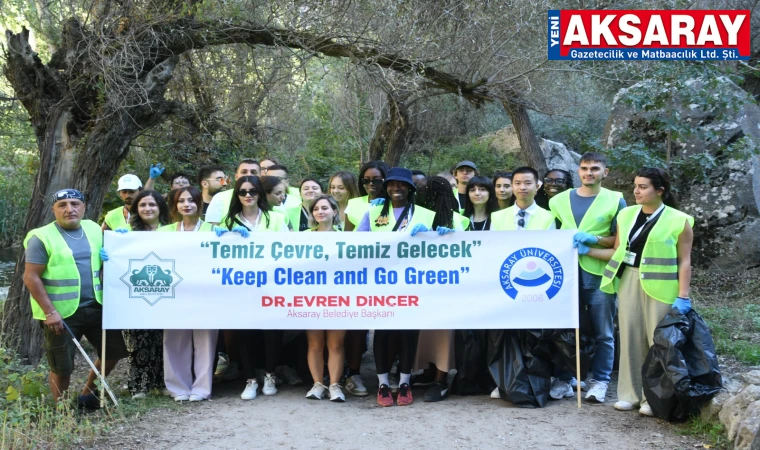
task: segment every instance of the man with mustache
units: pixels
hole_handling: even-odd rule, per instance
[[[53,194],[53,211],[56,220],[48,225],[31,230],[24,240],[26,261],[23,280],[30,293],[33,317],[40,321],[44,329],[46,354],[50,368],[49,383],[54,400],[58,401],[62,394],[68,389],[74,368],[74,359],[77,349],[65,327],[64,322],[78,340],[84,335],[100,355],[102,339],[102,310],[101,251],[103,239],[101,228],[93,221],[83,219],[86,207],[84,195],[76,189],[64,189]],[[107,330],[105,375],[109,373],[120,359],[127,355],[121,330]],[[86,384],[78,400],[78,407],[92,409],[99,408],[99,400],[95,394],[95,372],[90,371]],[[95,365],[100,368],[100,361],[96,360]]]

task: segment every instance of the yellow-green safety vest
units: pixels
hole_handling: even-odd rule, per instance
[[[339,226],[335,225],[333,226],[333,230],[337,232],[341,232],[343,231]],[[317,230],[309,228],[309,229],[304,230],[304,232],[316,232]]]
[[[389,207],[388,220],[388,224],[381,226],[377,226],[375,222],[382,212],[383,205],[378,205],[369,207],[370,218],[369,216],[371,231],[378,232],[393,231],[396,221],[395,216],[391,207]],[[405,231],[411,231],[414,226],[418,224],[424,224],[427,228],[432,230],[432,226],[435,216],[434,212],[425,208],[415,205],[413,208],[412,219],[410,223],[406,226]]]
[[[686,220],[692,227],[694,223],[693,217],[673,208],[666,206],[649,233],[641,256],[639,272],[642,287],[649,296],[663,303],[672,304],[678,295],[679,289],[677,259],[677,244],[679,236],[684,231]],[[641,206],[637,205],[625,208],[618,213],[618,227],[621,233],[619,237],[619,245],[609,262],[605,267],[601,284],[601,290],[608,293],[614,293],[618,291],[620,278],[616,276],[627,251],[629,235],[641,210]]]
[[[292,187],[287,187],[287,195],[285,201],[282,205],[287,209],[302,205],[302,200],[299,189]]]
[[[121,228],[125,228],[131,231],[131,227],[126,221],[123,214],[123,206],[118,208],[117,208],[110,211],[105,215],[104,222],[111,230],[115,230]]]
[[[461,228],[463,231],[468,229],[470,223],[470,219],[455,211],[453,214],[454,229],[457,230]]]
[[[516,231],[517,227],[515,223],[515,216],[519,208],[514,205],[503,210],[497,211],[491,214],[491,223],[490,230],[497,231],[507,230],[508,231]],[[555,219],[552,213],[538,206],[530,213],[525,230],[547,230],[553,224]]]
[[[179,222],[176,222],[160,227],[155,230],[158,232],[175,232],[180,230],[177,229]],[[208,232],[210,231],[214,231],[214,225],[210,224],[211,223],[201,221],[201,225],[198,231]]]
[[[366,196],[349,199],[346,208],[344,212],[346,219],[354,225],[354,229],[358,228],[364,216],[369,209],[369,195],[364,195]]]
[[[286,223],[289,223],[293,231],[299,231],[301,215],[302,208],[300,204],[298,206],[286,209]]]
[[[41,275],[41,279],[50,300],[55,308],[64,319],[74,314],[79,306],[81,283],[80,274],[71,250],[56,226],[56,221],[45,226],[31,230],[25,238],[23,244],[26,249],[29,240],[35,235],[44,245],[49,258],[45,269]],[[81,220],[80,225],[89,243],[91,252],[91,263],[92,283],[96,301],[102,305],[102,287],[99,276],[99,272],[101,268],[100,250],[103,242],[103,236],[100,225],[90,220]],[[35,299],[31,296],[31,306],[34,320],[46,320],[45,313]]]
[[[610,229],[622,198],[622,193],[602,188],[584,216],[579,226],[576,225],[570,202],[570,193],[576,189],[564,191],[552,198],[549,203],[550,209],[556,218],[560,220],[562,224],[561,229],[576,229],[597,236],[607,237],[611,235]],[[589,273],[602,276],[606,262],[587,255],[579,255],[579,263],[582,269]],[[604,248],[596,244],[591,244],[590,247],[597,248]]]

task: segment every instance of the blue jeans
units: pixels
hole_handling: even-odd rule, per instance
[[[579,299],[581,308],[587,308],[591,332],[595,342],[595,354],[591,366],[592,377],[597,381],[609,382],[614,362],[614,319],[617,312],[616,299],[615,294],[608,294],[598,289],[583,289],[579,290]]]

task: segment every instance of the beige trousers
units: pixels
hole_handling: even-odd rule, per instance
[[[661,302],[647,295],[641,286],[639,269],[626,266],[619,285],[618,300],[618,314],[620,337],[620,351],[619,374],[617,394],[619,400],[639,405],[645,400],[643,393],[643,384],[641,374],[643,364],[649,349],[652,345],[654,330],[661,320],[671,309],[672,305]]]

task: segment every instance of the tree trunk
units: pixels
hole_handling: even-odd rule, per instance
[[[529,117],[527,109],[522,105],[505,100],[502,100],[502,104],[510,118],[516,131],[523,155],[529,166],[535,169],[539,172],[539,176],[544,176],[548,170],[545,159]]]
[[[399,165],[401,158],[406,151],[413,135],[412,129],[410,125],[410,117],[408,109],[403,100],[398,98],[391,93],[387,94],[388,102],[388,118],[378,124],[369,147],[370,160],[384,160],[389,166],[394,167]]]
[[[28,31],[15,35],[8,33],[9,47],[5,74],[29,113],[36,136],[40,159],[40,163],[24,227],[25,233],[53,221],[52,204],[53,193],[62,188],[74,188],[84,192],[86,204],[85,218],[97,221],[107,189],[120,164],[127,154],[129,143],[145,128],[154,126],[172,111],[172,104],[160,101],[176,62],[176,57],[158,65],[146,75],[142,86],[155,102],[117,111],[95,110],[96,100],[86,98],[89,92],[67,87],[65,79],[49,67],[44,66],[28,45]],[[42,331],[37,320],[32,319],[29,294],[23,284],[25,256],[22,251],[19,257],[4,308],[2,331],[5,346],[17,349],[20,357],[35,364],[42,355]],[[86,122],[87,126],[83,126],[82,116],[98,115]]]

